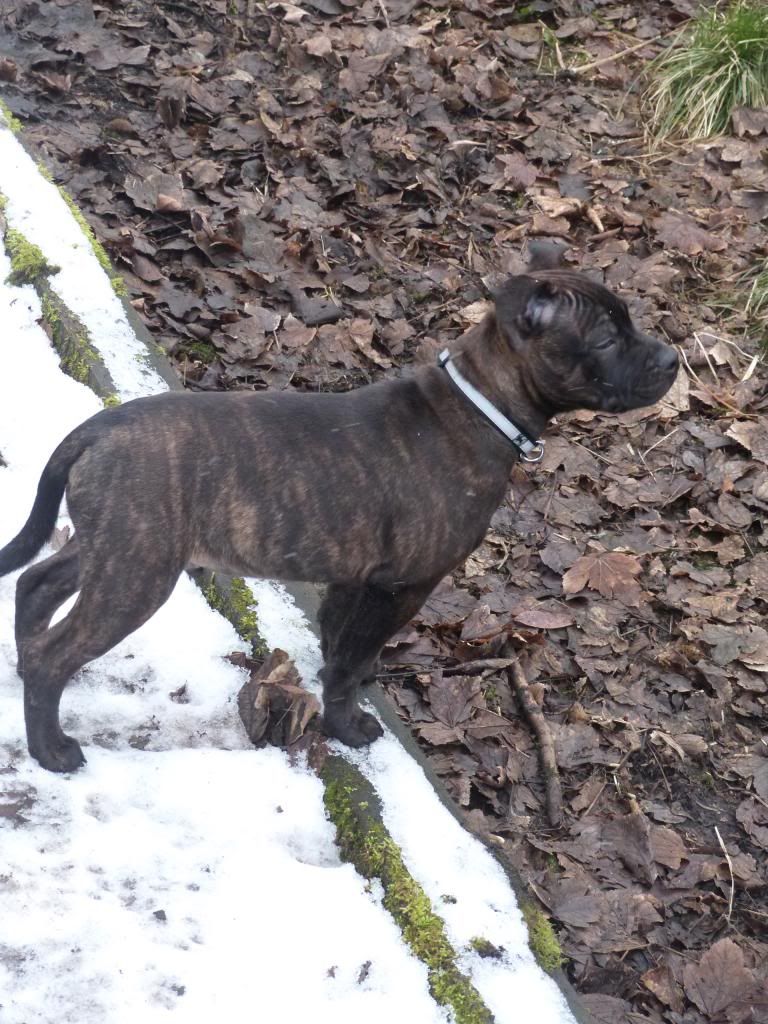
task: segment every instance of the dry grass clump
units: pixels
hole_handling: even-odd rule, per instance
[[[703,10],[691,23],[690,30],[652,63],[650,70],[652,82],[645,96],[652,137],[658,141],[674,136],[695,140],[726,132],[735,107],[760,107],[768,105],[768,5],[762,0],[738,0],[728,6]]]

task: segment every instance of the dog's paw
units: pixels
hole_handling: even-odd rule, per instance
[[[47,770],[58,773],[67,773],[75,771],[86,763],[80,744],[73,738],[61,733],[60,737],[50,743],[43,743],[30,747],[30,754]]]
[[[347,718],[332,717],[324,716],[324,730],[329,737],[335,738],[352,747],[362,747],[368,745],[383,735],[383,730],[378,720],[371,714],[359,709]]]

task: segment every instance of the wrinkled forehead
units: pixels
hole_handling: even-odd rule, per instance
[[[631,323],[626,303],[602,285],[583,274],[565,270],[544,270],[532,272],[527,275],[535,282],[550,281],[566,294],[570,293],[577,304],[584,305],[583,299],[593,307],[593,314],[599,316],[603,314],[619,327],[628,328]]]

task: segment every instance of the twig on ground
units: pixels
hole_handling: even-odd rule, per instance
[[[719,383],[719,379],[717,371],[708,352],[704,346],[699,336],[698,332],[693,332],[693,337],[696,343],[703,355],[706,361],[716,383]]]
[[[604,780],[600,786],[597,793],[581,816],[582,818],[586,818],[592,811],[605,790],[607,784]]]
[[[680,427],[675,427],[674,429],[666,434],[648,448],[645,451],[642,455],[643,458],[669,438],[679,431]]]
[[[377,0],[377,2],[381,12],[387,28],[388,30],[390,27],[390,23],[388,11],[386,6],[383,0]]]
[[[541,761],[545,782],[547,814],[551,826],[557,826],[561,823],[563,810],[561,782],[556,760],[553,736],[542,710],[533,697],[529,685],[516,654],[507,647],[506,652],[510,657],[511,665],[508,671],[508,677],[525,715],[538,740],[541,753]]]
[[[569,69],[571,73],[578,74],[595,69],[622,58],[645,47],[656,43],[671,33],[667,32],[650,39],[645,40],[632,46],[623,49],[613,54],[590,62],[579,66],[572,67]]]
[[[475,675],[480,674],[486,671],[500,671],[509,668],[514,661],[510,658],[507,657],[503,658],[485,658],[457,664],[444,669],[443,674],[447,676],[456,675]]]
[[[728,904],[727,920],[730,924],[732,914],[734,898],[735,884],[732,860],[728,852],[717,826],[715,826],[714,830],[719,843],[722,850],[728,866],[730,877],[730,890]]]

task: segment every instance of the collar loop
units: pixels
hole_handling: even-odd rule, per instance
[[[544,440],[533,441],[520,430],[459,372],[452,360],[452,356],[447,348],[438,355],[438,366],[444,368],[456,386],[491,423],[506,436],[509,441],[520,451],[522,460],[531,463],[539,462],[544,457]]]

